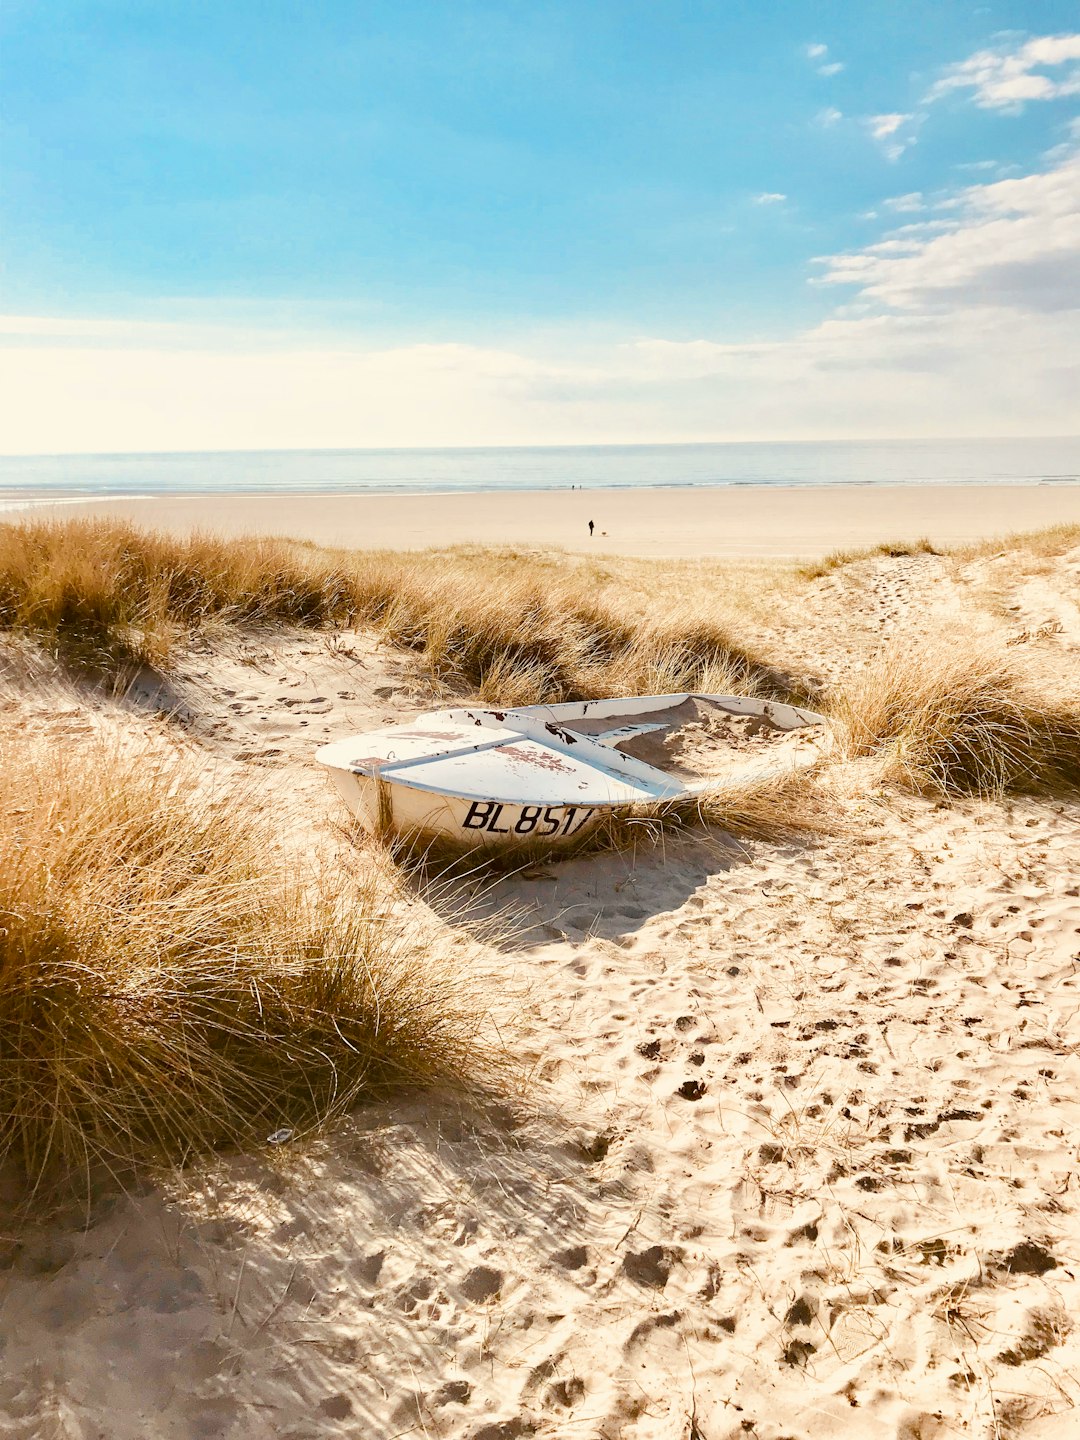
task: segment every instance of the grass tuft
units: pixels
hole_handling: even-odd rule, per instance
[[[828,832],[838,825],[837,815],[814,767],[790,768],[754,777],[716,783],[697,795],[646,806],[611,811],[592,835],[593,849],[630,849],[644,838],[653,839],[673,832],[718,831],[740,840],[785,843]]]
[[[902,640],[883,650],[835,700],[830,708],[841,753],[850,758],[874,756],[884,760],[890,777],[916,790],[947,796],[964,793],[995,797],[1011,791],[1064,795],[1080,790],[1080,692],[1066,690],[1057,678],[1025,668],[1007,651],[988,640],[971,635],[951,639]]]
[[[0,1164],[15,1166],[31,1187],[46,1176],[88,1175],[102,1165],[118,1172],[141,1162],[171,1161],[224,1144],[251,1145],[281,1127],[306,1131],[357,1102],[399,1086],[477,1083],[496,1062],[481,1040],[482,1000],[441,959],[431,937],[412,932],[400,911],[372,888],[335,887],[303,874],[271,835],[254,822],[243,797],[207,787],[192,765],[100,744],[75,758],[60,744],[22,742],[5,747],[0,781]]]
[[[555,848],[543,841],[491,844],[468,852],[431,831],[383,837],[392,857],[410,875],[427,883],[437,877],[443,881],[521,871],[539,863],[634,850],[677,838],[722,833],[740,840],[787,843],[844,829],[835,801],[816,767],[791,768],[751,778],[718,783],[693,797],[608,809],[596,824]]]
[[[957,561],[966,562],[983,558],[992,558],[1005,552],[1017,558],[1056,558],[1080,545],[1080,522],[1062,522],[1039,530],[1015,532],[968,544],[951,547],[949,552]]]
[[[0,526],[0,628],[31,633],[61,658],[122,679],[125,670],[147,664],[163,668],[176,642],[213,623],[372,627],[389,641],[417,653],[435,679],[505,704],[537,703],[657,690],[702,690],[717,671],[742,684],[780,682],[759,657],[702,607],[655,622],[648,607],[633,613],[581,566],[558,566],[501,552],[399,553],[340,553],[268,539],[225,540],[199,535],[178,539],[122,523],[75,519]]]
[[[939,555],[945,552],[935,547],[928,538],[923,537],[915,541],[882,542],[874,546],[852,549],[839,549],[831,552],[819,560],[798,567],[798,575],[805,580],[817,579],[857,562],[878,557],[898,558],[924,554]]]

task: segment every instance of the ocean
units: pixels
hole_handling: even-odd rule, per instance
[[[438,493],[585,488],[666,488],[716,486],[1032,483],[1080,482],[1080,436],[993,440],[959,440],[713,443],[709,444],[421,449],[365,449],[0,457],[0,507],[31,498],[54,501],[143,495],[231,493]]]

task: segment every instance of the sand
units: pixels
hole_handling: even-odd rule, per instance
[[[647,1440],[935,1440],[958,1436],[1066,1440],[1080,1415],[1080,1188],[1080,804],[1024,800],[950,805],[874,792],[852,774],[840,832],[810,846],[690,842],[536,868],[478,893],[419,897],[439,922],[502,910],[506,935],[482,951],[502,1025],[528,1077],[500,1106],[475,1109],[418,1095],[365,1109],[299,1154],[224,1158],[7,1239],[1,1289],[0,1432],[9,1437],[209,1440],[215,1437]],[[311,752],[325,737],[404,717],[437,698],[413,661],[367,637],[286,633],[215,638],[182,656],[166,697],[149,681],[120,702],[13,664],[4,692],[5,731],[54,729],[72,744],[107,723],[255,778],[268,808],[300,808],[325,845],[340,843],[337,803]],[[801,648],[808,669],[845,671],[887,631],[946,626],[994,629],[1075,673],[1080,656],[1080,548],[1054,560],[1004,553],[957,566],[935,555],[865,561],[827,575],[778,607],[753,640]]]
[[[958,543],[1080,519],[1080,484],[1032,485],[797,487],[524,492],[442,495],[247,495],[144,498],[5,511],[6,519],[33,513],[119,517],[181,533],[200,528],[227,535],[276,534],[333,546],[405,549],[470,543],[524,545],[648,557],[815,557],[832,549],[868,546],[881,541],[913,541],[925,535],[938,544]],[[5,507],[21,498],[9,492],[0,498]],[[590,540],[587,526],[591,518],[597,529]]]

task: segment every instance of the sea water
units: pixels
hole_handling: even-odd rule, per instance
[[[1080,482],[1080,437],[1019,439],[923,440],[532,447],[250,451],[0,457],[0,505],[36,498],[56,500],[141,495],[231,493],[446,493],[475,491],[714,486],[1030,483]]]

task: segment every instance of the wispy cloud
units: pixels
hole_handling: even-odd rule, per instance
[[[819,111],[815,117],[815,122],[819,125],[825,128],[831,128],[840,122],[843,118],[843,112],[834,107],[826,107]]]
[[[984,49],[948,67],[926,97],[931,102],[953,92],[971,90],[975,103],[981,108],[1019,111],[1027,102],[1048,100],[1080,94],[1080,33],[1032,38],[1021,44]]]
[[[836,75],[844,70],[844,63],[829,58],[829,46],[819,41],[806,45],[805,52],[808,59],[813,63],[818,74],[828,78]]]
[[[758,205],[774,205],[786,201],[787,197],[784,193],[776,192],[761,192],[754,196],[754,203]]]
[[[1062,315],[1080,310],[1080,290],[1075,281],[1080,269],[1080,155],[1074,153],[1050,169],[1023,177],[973,186],[939,203],[936,219],[907,227],[873,246],[827,260],[822,283],[856,286],[860,297],[897,311],[929,312],[959,305],[965,310],[1009,307],[1029,313]]]
[[[917,131],[927,120],[933,105],[948,95],[967,91],[978,107],[1018,113],[1027,102],[1080,95],[1080,33],[1037,37],[981,50],[966,59],[947,66],[913,112],[885,112],[864,117],[861,123],[889,161],[897,161],[917,140]],[[973,170],[994,169],[994,161],[984,161],[958,167]]]
[[[823,259],[820,283],[845,296],[830,319],[775,341],[670,340],[660,335],[622,342],[587,340],[576,322],[537,341],[523,335],[498,347],[466,342],[387,347],[342,338],[292,347],[258,339],[254,331],[169,335],[169,327],[102,321],[83,324],[16,318],[6,323],[10,342],[0,346],[0,389],[8,402],[5,447],[9,451],[559,443],[726,438],[1073,433],[1077,430],[1080,360],[1080,148],[1034,174],[967,186],[953,196],[921,202],[928,208],[872,244]],[[894,197],[893,214],[914,212],[915,193]]]
[[[1056,165],[1021,178],[969,186],[925,220],[900,226],[878,243],[823,260],[825,284],[849,288],[851,297],[828,320],[786,341],[748,346],[652,341],[641,346],[654,370],[740,407],[744,422],[759,414],[763,386],[803,432],[838,415],[841,391],[870,431],[902,433],[1073,433],[1080,424],[1080,294],[1074,280],[1080,264],[1080,154],[1074,152]]]
[[[885,209],[894,213],[917,213],[923,211],[926,207],[922,194],[916,191],[897,196],[891,197],[882,202]]]
[[[890,112],[870,116],[865,119],[864,123],[872,138],[881,145],[884,153],[890,161],[898,160],[907,148],[915,143],[915,131],[920,121],[920,117],[914,114],[898,112]]]
[[[892,135],[906,122],[913,118],[910,114],[900,113],[887,113],[869,117],[866,122],[874,139],[882,140]]]

